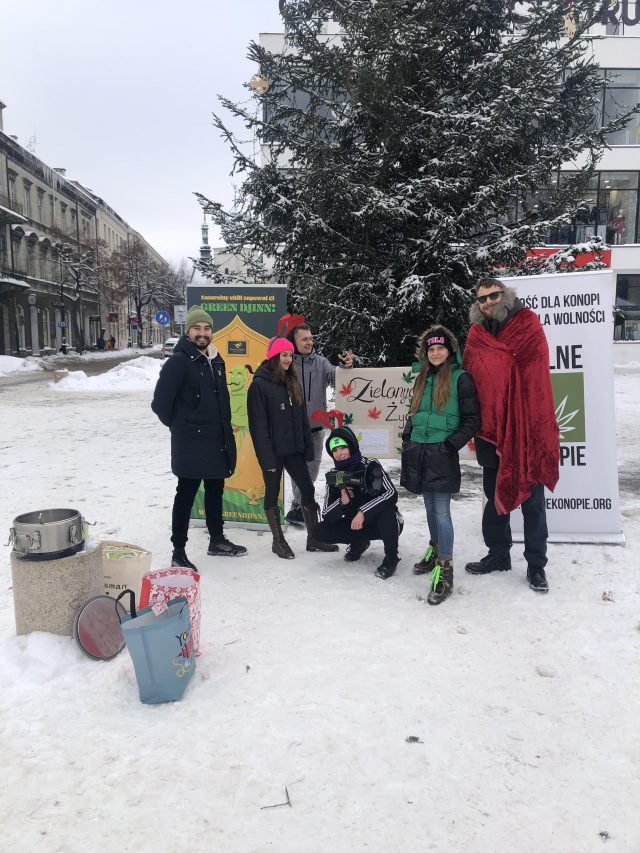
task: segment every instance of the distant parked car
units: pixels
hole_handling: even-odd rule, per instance
[[[172,355],[175,346],[180,338],[178,337],[169,337],[163,344],[160,351],[161,360],[168,356]]]

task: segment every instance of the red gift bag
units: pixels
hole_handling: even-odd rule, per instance
[[[143,576],[139,607],[139,609],[161,602],[167,603],[171,600],[182,596],[186,597],[190,611],[191,633],[195,654],[199,656],[200,618],[200,602],[199,587],[200,575],[192,570],[187,568],[174,567],[169,569],[164,569],[148,572]]]

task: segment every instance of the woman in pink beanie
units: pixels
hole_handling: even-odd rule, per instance
[[[303,501],[303,514],[307,528],[307,551],[336,551],[338,546],[316,542],[314,532],[318,522],[318,508],[306,463],[313,460],[313,445],[307,412],[293,359],[294,347],[288,339],[275,337],[270,340],[267,349],[267,358],[258,368],[250,385],[247,397],[249,428],[257,458],[261,467],[265,484],[264,510],[273,536],[272,551],[282,558],[291,560],[295,556],[285,539],[280,524],[278,502],[282,473],[285,468],[300,490]]]

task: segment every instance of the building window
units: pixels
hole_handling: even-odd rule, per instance
[[[31,184],[23,178],[23,193],[24,215],[31,218]]]
[[[640,274],[625,274],[617,275],[616,298],[616,314],[614,332],[614,339],[625,340],[640,340]]]
[[[9,200],[11,205],[15,204],[16,200],[16,186],[15,188],[16,175],[9,173],[8,178],[8,194]]]
[[[27,245],[27,274],[31,276],[36,276],[35,264],[35,260],[34,243],[28,240]]]
[[[20,350],[26,350],[26,340],[25,315],[24,308],[20,305],[16,305],[16,316],[18,335],[18,345]]]
[[[603,72],[603,86],[600,99],[602,124],[606,125],[617,116],[633,108],[640,100],[640,69],[608,69]],[[607,135],[607,142],[614,146],[631,145],[640,145],[640,115],[636,114],[629,121],[625,127]]]
[[[551,229],[547,242],[553,245],[568,245],[585,241],[595,236],[600,236],[607,245],[631,244],[640,242],[638,231],[638,201],[640,176],[640,172],[607,172],[603,171],[594,176],[577,207],[571,222],[564,227]],[[559,179],[562,183],[571,173],[562,172]]]
[[[0,232],[0,269],[8,267],[7,253],[6,248],[6,238],[4,234]]]
[[[37,191],[37,217],[39,223],[44,224],[44,191],[38,188]]]
[[[39,260],[39,277],[43,279],[47,279],[47,245],[40,245]]]
[[[61,202],[60,205],[60,216],[61,228],[64,229],[66,228],[66,217],[67,205]]]
[[[50,311],[46,308],[42,308],[42,320],[43,342],[44,347],[51,348],[50,323]]]

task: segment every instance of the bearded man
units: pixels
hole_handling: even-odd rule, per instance
[[[527,581],[534,591],[546,593],[549,588],[545,572],[548,539],[544,487],[553,491],[559,477],[559,433],[551,387],[548,344],[538,317],[518,299],[514,290],[495,278],[481,278],[476,285],[476,301],[470,311],[471,326],[463,358],[463,368],[470,373],[476,385],[480,408],[481,425],[475,437],[477,459],[483,470],[483,488],[486,499],[482,521],[482,533],[489,553],[478,562],[468,563],[465,568],[471,575],[511,570],[510,552],[512,541],[509,514],[518,507],[522,509],[524,532],[524,556],[527,563]]]
[[[246,554],[246,548],[234,544],[224,537],[222,507],[224,480],[233,474],[236,463],[236,448],[231,422],[230,401],[223,360],[212,342],[212,328],[209,316],[202,308],[194,306],[187,313],[185,320],[185,334],[174,347],[173,352],[162,368],[155,390],[151,407],[162,423],[171,429],[171,468],[178,481],[172,514],[172,565],[196,569],[185,553],[192,506],[200,484],[204,480],[204,501],[205,517],[210,539],[207,554],[213,556],[238,556]]]

